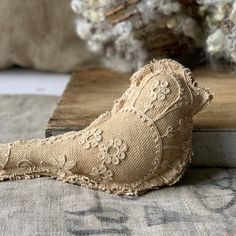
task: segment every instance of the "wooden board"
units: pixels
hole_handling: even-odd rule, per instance
[[[211,104],[204,110],[198,114],[194,118],[194,124],[195,130],[199,130],[216,131],[216,130],[223,131],[236,131],[236,74],[230,73],[212,71],[212,70],[204,68],[199,68],[193,71],[196,79],[202,87],[210,88],[210,91],[214,92],[215,94],[214,98]]]
[[[109,70],[95,69],[81,69],[73,73],[71,79],[52,116],[48,124],[46,131],[46,137],[63,133],[67,131],[83,129],[95,119],[103,112],[111,109],[114,100],[122,95],[129,85],[129,75],[115,72]]]
[[[46,129],[46,137],[59,134],[69,131],[82,129],[88,125],[103,112],[111,109],[113,101],[121,95],[128,88],[130,83],[129,79],[130,75],[119,73],[104,69],[83,69],[74,72],[70,81],[50,120]],[[194,71],[195,79],[204,87],[209,87],[215,94],[215,98],[208,108],[194,117],[194,131],[236,131],[236,77],[234,74],[215,72],[205,68],[199,68]]]

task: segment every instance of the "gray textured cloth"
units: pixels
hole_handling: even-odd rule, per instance
[[[44,131],[50,116],[55,108],[58,101],[58,97],[54,96],[26,95],[1,95],[0,98],[0,142],[10,142],[20,138],[27,138],[44,137]]]
[[[224,169],[202,168],[200,169],[189,169],[180,182],[174,186],[151,192],[141,197],[121,197],[60,182],[47,178],[34,179],[0,183],[0,235],[8,236],[28,236],[35,235],[39,236],[54,235],[138,235],[156,235],[160,236],[165,235],[217,235],[236,235],[236,169]],[[44,136],[44,128],[52,111],[56,104],[58,98],[46,96],[0,96],[0,142],[13,140],[20,137],[28,138]]]
[[[0,183],[0,200],[0,229],[1,235],[109,235],[151,235],[156,236],[167,235],[212,235],[216,236],[229,235],[236,235],[236,224],[235,220],[236,212],[236,171],[232,169],[189,169],[182,180],[178,185],[160,190],[151,192],[141,197],[121,197],[80,187],[75,185],[60,182],[46,178]]]

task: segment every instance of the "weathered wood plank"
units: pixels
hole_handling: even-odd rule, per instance
[[[222,131],[227,130],[232,131],[236,131],[236,75],[232,73],[233,74],[223,72],[219,72],[213,71],[209,69],[203,68],[199,68],[194,71],[194,75],[201,86],[208,88],[216,94],[212,102],[207,109],[203,110],[201,113],[197,114],[194,118],[194,124],[195,130],[200,130],[215,131],[217,130]]]
[[[46,136],[49,136],[73,130],[79,130],[85,127],[105,111],[111,108],[114,100],[122,95],[129,85],[129,75],[115,72],[109,70],[95,69],[81,69],[73,73],[71,80],[68,84],[66,89],[57,106],[48,124],[46,131]]]
[[[130,83],[128,74],[123,74],[104,69],[81,69],[73,73],[72,78],[67,87],[63,95],[48,124],[46,131],[46,136],[54,135],[68,131],[82,129],[94,120],[98,115],[111,108],[113,100],[117,98],[128,88]],[[199,68],[194,71],[195,77],[202,87],[208,87],[216,94],[214,99],[207,109],[195,116],[194,121],[194,131],[236,131],[236,79],[234,74],[213,71],[205,68]]]
[[[203,87],[209,87],[216,94],[214,99],[207,109],[197,115],[194,119],[193,146],[194,156],[192,166],[227,167],[236,167],[236,145],[233,144],[236,143],[236,79],[234,74],[215,72],[205,68],[199,68],[194,71],[195,77]],[[85,127],[97,117],[98,115],[111,108],[113,100],[119,97],[129,85],[129,79],[130,75],[113,72],[108,70],[96,69],[84,69],[75,71],[53,115],[48,124],[46,131],[46,137],[56,135],[73,130],[79,130]]]

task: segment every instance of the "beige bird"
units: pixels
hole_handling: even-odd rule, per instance
[[[157,189],[162,186],[174,184],[179,180],[191,161],[192,149],[192,116],[202,110],[213,97],[207,89],[199,88],[190,71],[173,60],[165,59],[158,61],[154,61],[137,71],[131,78],[131,85],[121,97],[115,101],[112,110],[101,115],[84,130],[69,133],[45,139],[21,140],[12,143],[0,145],[0,180],[7,180],[24,179],[45,176],[49,176],[68,182],[91,188],[121,195],[140,195],[152,189]]]

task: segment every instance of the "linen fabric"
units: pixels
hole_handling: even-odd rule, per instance
[[[149,235],[154,236],[158,235],[163,236],[175,235],[198,236],[216,235],[217,236],[225,235],[232,236],[236,234],[236,224],[235,220],[236,206],[235,202],[236,180],[236,169],[222,168],[189,168],[183,178],[183,180],[176,185],[168,188],[164,188],[160,191],[153,191],[140,197],[122,197],[112,194],[108,194],[100,191],[96,191],[57,181],[45,177],[37,179],[20,181],[1,182],[0,200],[0,230],[3,235],[17,235],[21,236],[42,235],[93,235],[138,236]]]

